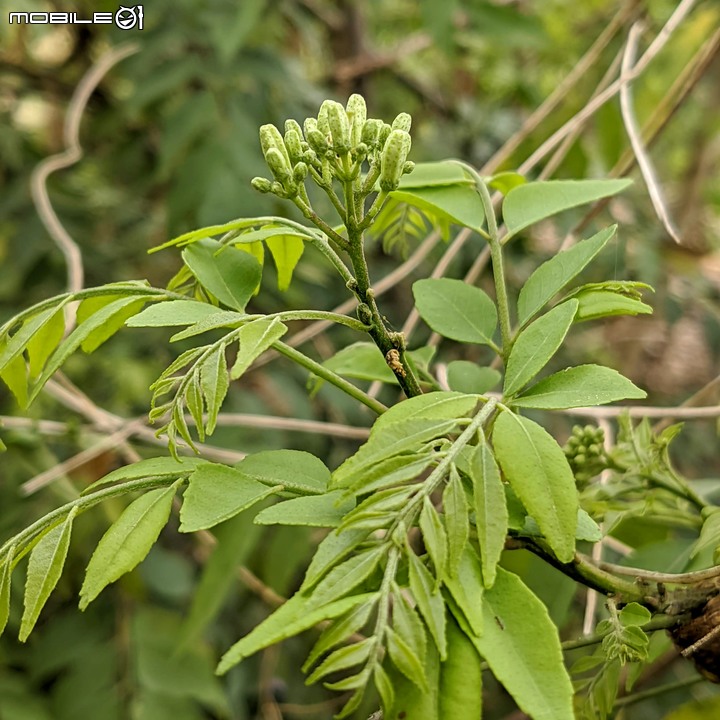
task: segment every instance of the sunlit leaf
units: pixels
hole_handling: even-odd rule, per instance
[[[148,491],[130,504],[104,534],[91,557],[80,593],[80,609],[84,610],[100,593],[107,586],[132,569],[142,561],[156,541],[169,516],[174,496],[181,481],[178,481],[169,487]]]

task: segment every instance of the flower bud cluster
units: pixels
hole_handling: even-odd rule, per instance
[[[604,433],[602,428],[590,425],[583,426],[575,425],[563,449],[574,475],[579,489],[586,487],[590,480],[608,467],[608,459],[605,452],[604,443]]]
[[[302,126],[294,120],[286,120],[284,136],[272,123],[260,127],[260,145],[273,180],[257,177],[252,180],[253,187],[264,194],[270,192],[284,198],[293,199],[299,194],[305,196],[304,182],[308,175],[321,187],[330,188],[335,178],[341,181],[358,180],[365,162],[372,181],[365,194],[373,190],[375,182],[379,178],[381,189],[388,192],[397,188],[402,175],[414,170],[414,164],[407,160],[411,147],[410,129],[411,116],[400,112],[391,125],[374,118],[368,118],[365,100],[359,94],[352,94],[344,108],[339,102],[327,100],[322,103],[317,117],[306,118]]]

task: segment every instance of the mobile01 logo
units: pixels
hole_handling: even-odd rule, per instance
[[[139,5],[131,7],[120,6],[115,13],[109,12],[93,12],[90,17],[79,17],[77,12],[10,12],[8,22],[12,24],[114,24],[122,30],[143,29],[143,5]]]

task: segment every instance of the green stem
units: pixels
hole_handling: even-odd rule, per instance
[[[340,247],[344,249],[348,248],[348,240],[342,236],[336,231],[311,208],[307,205],[299,198],[295,197],[293,201],[307,219],[314,224]]]
[[[0,565],[12,547],[21,548],[14,556],[12,561],[14,566],[28,552],[32,549],[32,541],[46,531],[60,524],[71,510],[77,506],[79,514],[106,500],[124,495],[137,490],[146,490],[170,485],[178,480],[177,476],[159,478],[145,478],[129,481],[120,485],[104,488],[90,495],[80,497],[54,510],[38,520],[5,543],[0,549]],[[187,468],[189,473],[194,468]]]
[[[657,615],[642,626],[642,630],[647,633],[672,628],[681,623],[688,616]],[[564,641],[561,645],[563,651],[568,651],[582,648],[601,643],[603,639],[607,636],[607,633],[593,633],[574,640]]]
[[[319,377],[327,381],[362,403],[379,415],[388,409],[385,405],[371,397],[351,383],[332,371],[297,350],[282,342],[278,341],[271,347]]]
[[[701,682],[707,682],[707,678],[700,675],[694,675],[682,680],[665,684],[645,691],[639,692],[617,699],[614,704],[613,708],[620,708],[663,694],[692,686]]]
[[[260,317],[272,318],[276,317],[283,321],[308,320],[319,320],[328,321],[346,326],[354,330],[365,333],[369,331],[369,326],[364,324],[358,320],[345,315],[327,311],[305,310],[297,310],[295,311],[283,311]]]
[[[376,196],[371,206],[368,210],[365,216],[360,223],[358,229],[362,231],[366,230],[372,223],[382,208],[383,205],[389,194],[387,191],[381,190]]]
[[[451,464],[455,461],[462,450],[474,437],[477,432],[490,418],[497,406],[496,398],[489,398],[465,429],[452,444],[441,461],[422,484],[422,488],[412,499],[398,515],[387,535],[391,537],[394,530],[400,522],[404,522],[408,527],[412,526],[414,515],[418,513],[426,497],[430,496],[442,482],[446,476]]]
[[[482,202],[488,229],[488,240],[490,249],[499,319],[502,341],[502,357],[506,364],[512,345],[512,333],[507,286],[504,271],[504,264],[502,252],[502,244],[500,240],[497,222],[489,191],[483,179],[473,167],[461,161],[455,161],[473,177],[478,192]]]

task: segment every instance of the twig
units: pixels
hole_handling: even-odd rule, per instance
[[[617,417],[627,413],[632,418],[656,418],[701,419],[712,418],[720,416],[720,405],[702,407],[685,407],[681,406],[671,407],[616,406],[602,407],[585,407],[560,410],[561,413],[572,416],[590,417],[596,419]]]
[[[640,131],[633,111],[632,102],[631,87],[629,82],[624,82],[620,89],[620,100],[621,116],[642,176],[644,180],[654,209],[656,214],[670,236],[677,244],[681,244],[681,239],[670,217],[662,192],[649,156],[643,145]],[[636,23],[631,26],[623,57],[621,72],[621,81],[631,74],[641,30],[641,25]]]
[[[84,272],[80,248],[64,228],[53,208],[47,189],[47,180],[52,173],[70,167],[82,158],[83,152],[79,137],[80,123],[90,97],[101,80],[115,64],[139,50],[139,45],[132,43],[116,47],[104,55],[94,64],[77,85],[68,107],[63,130],[64,151],[44,159],[34,169],[31,176],[31,189],[33,200],[40,218],[52,239],[64,255],[67,266],[67,291],[76,292],[82,289],[84,281]]]
[[[623,85],[637,79],[667,43],[673,33],[682,22],[695,4],[696,0],[681,0],[671,16],[648,48],[626,77],[617,80],[604,91],[598,95],[547,139],[518,169],[521,174],[525,174],[531,170],[548,154],[561,143],[566,136],[573,132],[574,128],[583,123],[608,101],[617,94]]]

